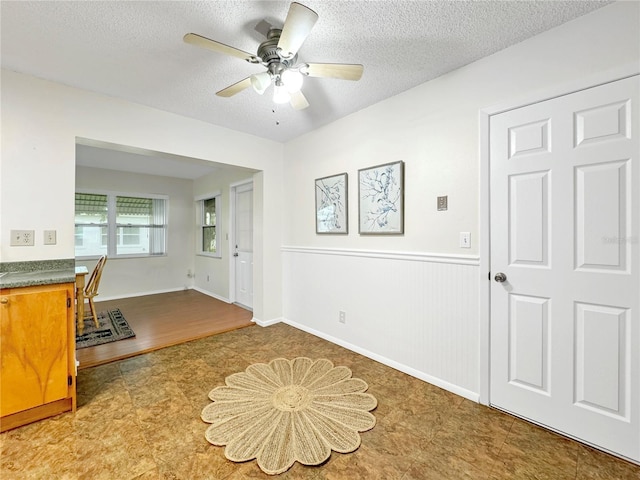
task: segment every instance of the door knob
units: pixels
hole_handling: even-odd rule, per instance
[[[496,282],[502,283],[506,281],[507,279],[507,278],[506,274],[500,272],[496,274],[494,278]]]

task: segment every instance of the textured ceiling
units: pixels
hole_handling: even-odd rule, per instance
[[[263,67],[184,43],[182,37],[190,31],[252,53],[264,38],[253,29],[262,19],[277,27],[282,24],[290,5],[289,1],[34,1],[0,2],[2,67],[127,100],[273,140],[283,142],[495,52],[609,3],[598,1],[350,1],[302,0],[303,4],[318,12],[319,19],[299,53],[299,62],[363,63],[365,75],[357,82],[333,79],[306,78],[303,90],[311,105],[305,110],[295,111],[288,105],[274,105],[268,91],[261,97],[250,88],[230,98],[216,97],[215,92],[252,74],[263,71]]]

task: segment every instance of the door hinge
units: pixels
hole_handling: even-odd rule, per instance
[[[69,298],[67,298],[67,308],[71,308],[71,299]]]
[[[72,376],[70,374],[68,377],[68,386],[72,386],[73,382]]]

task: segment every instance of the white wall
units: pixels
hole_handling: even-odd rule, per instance
[[[259,207],[264,210],[265,223],[260,254],[275,257],[280,255],[282,220],[282,145],[277,143],[143,106],[5,70],[2,70],[0,197],[0,258],[3,262],[74,258],[74,221],[75,153],[76,138],[85,139],[262,170],[264,192]],[[254,314],[258,319],[267,320],[281,317],[281,264],[258,261],[254,270],[256,278],[254,287],[263,289],[254,305]],[[9,233],[11,229],[32,229],[36,231],[36,247],[9,247]],[[45,246],[37,241],[45,228],[58,230],[57,246]]]
[[[229,243],[231,226],[230,209],[230,185],[242,181],[253,179],[253,172],[243,169],[235,169],[233,170],[220,170],[199,178],[194,181],[193,189],[194,197],[219,192],[221,193],[220,202],[218,206],[217,235],[221,258],[216,258],[199,255],[195,256],[195,270],[194,287],[198,290],[225,301],[229,301],[230,297],[229,279],[230,275],[230,255],[234,252]],[[193,251],[195,252],[197,247],[194,242]]]
[[[76,191],[106,191],[137,194],[162,194],[168,196],[167,256],[136,258],[109,258],[101,279],[99,300],[179,290],[192,286],[192,280],[186,275],[189,269],[193,270],[193,245],[194,239],[193,216],[193,181],[189,180],[77,166],[76,171]],[[90,272],[95,265],[96,261],[80,261],[77,265],[86,265]]]
[[[479,368],[480,352],[478,291],[487,274],[481,274],[478,263],[480,159],[479,110],[497,104],[517,104],[520,100],[546,94],[583,77],[603,78],[603,73],[640,62],[640,3],[620,1],[340,120],[288,143],[285,148],[285,180],[288,211],[284,237],[284,313],[286,321],[475,399],[480,391]],[[357,169],[398,160],[405,161],[405,234],[401,236],[358,236]],[[349,235],[316,235],[314,225],[314,179],[346,171],[349,176]],[[472,249],[459,249],[458,238],[460,231],[471,231]],[[437,212],[436,196],[449,195],[449,211]],[[338,324],[338,310],[347,310],[347,325]]]

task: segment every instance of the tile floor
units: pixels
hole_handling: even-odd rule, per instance
[[[0,435],[0,476],[1,480],[52,479],[129,480],[174,479],[197,480],[272,478],[262,473],[254,461],[237,465],[224,459],[223,448],[211,445],[203,438],[207,425],[200,420],[200,412],[209,402],[207,395],[211,389],[223,383],[226,376],[243,370],[252,363],[266,362],[278,357],[328,358],[335,364],[350,367],[354,377],[364,379],[378,402],[375,429],[361,434],[362,445],[355,453],[345,455],[333,453],[326,463],[318,467],[306,467],[297,463],[279,478],[308,480],[335,479],[382,479],[386,480],[441,479],[607,479],[640,479],[640,468],[486,407],[479,405],[289,326],[279,324],[266,328],[254,326],[176,346],[126,360],[80,371],[78,379],[78,409],[76,414],[65,414],[11,431]]]

